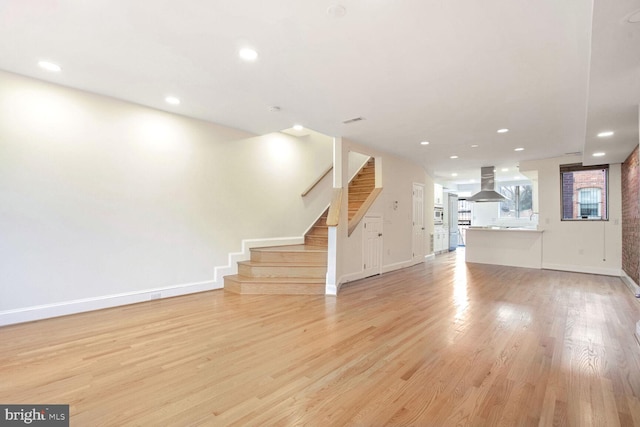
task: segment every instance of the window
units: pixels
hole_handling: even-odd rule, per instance
[[[508,199],[499,203],[500,205],[499,218],[529,218],[533,212],[532,209],[532,185],[506,185],[500,187],[500,193]]]
[[[600,218],[601,214],[601,210],[600,201],[602,200],[601,195],[602,192],[600,188],[584,188],[579,190],[579,205],[581,219],[582,218],[586,217],[591,218]]]
[[[561,180],[562,204],[562,220],[608,220],[608,200],[607,196],[608,180],[608,165],[584,166],[580,164],[560,165]]]

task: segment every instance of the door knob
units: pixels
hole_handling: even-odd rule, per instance
[[[378,237],[381,237],[382,235],[382,233],[380,233],[379,232]]]

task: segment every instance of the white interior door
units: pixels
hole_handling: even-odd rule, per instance
[[[424,203],[424,184],[413,183],[412,214],[413,227],[412,232],[413,242],[412,246],[413,258],[414,261],[421,261],[424,259],[425,243],[425,226]]]
[[[363,237],[363,271],[369,276],[380,274],[382,269],[382,252],[383,248],[382,217],[378,216],[365,216],[364,220]]]

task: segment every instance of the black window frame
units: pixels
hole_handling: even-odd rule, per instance
[[[573,164],[560,165],[560,209],[561,221],[609,221],[609,164],[591,165],[585,166],[580,163]],[[583,215],[579,218],[565,218],[565,187],[564,174],[567,173],[587,171],[591,171],[594,170],[604,170],[604,185],[602,189],[605,194],[603,200],[603,207],[604,215],[598,218],[589,217],[588,215]],[[571,197],[573,201],[573,186]]]

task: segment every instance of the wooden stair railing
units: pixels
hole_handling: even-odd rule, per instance
[[[301,197],[304,197],[324,179],[324,177],[328,175],[333,169],[333,165],[330,165],[314,182],[301,193]]]
[[[324,294],[328,265],[328,243],[329,227],[338,226],[342,206],[343,188],[334,188],[330,206],[316,221],[309,231],[305,234],[305,244],[264,248],[252,248],[250,260],[238,262],[238,274],[224,277],[224,287],[226,291],[243,294]],[[382,190],[375,187],[375,162],[371,157],[351,181],[348,190],[348,234],[351,234]],[[331,169],[329,169],[305,194],[309,192]]]
[[[342,196],[343,188],[334,188],[332,198],[327,217],[327,222],[326,220],[328,226],[337,226],[339,223],[339,217],[341,208],[342,200]]]

